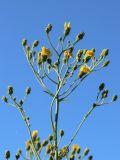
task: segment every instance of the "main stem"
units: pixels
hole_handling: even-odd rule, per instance
[[[57,134],[58,130],[58,122],[59,108],[59,91],[58,93],[59,88],[59,78],[58,76],[58,81],[57,85],[56,92],[58,92],[57,96],[56,97],[56,105],[55,118],[55,128],[54,126],[55,130],[55,154],[56,158],[54,159],[58,160],[58,140],[57,136],[58,132]],[[58,74],[59,72],[59,62],[58,63]],[[57,60],[59,61],[59,59]]]

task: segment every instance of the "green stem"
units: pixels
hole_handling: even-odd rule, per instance
[[[30,129],[30,125],[27,119],[27,117],[26,117],[24,112],[21,106],[15,101],[14,100],[12,96],[11,97],[11,98],[15,104],[16,108],[18,108],[18,110],[19,110],[23,120],[25,123],[27,127],[30,137],[32,145],[33,152],[35,156],[36,160],[40,160],[40,158],[36,151],[33,140],[32,139],[32,134]],[[36,159],[36,157],[37,157],[37,158]]]
[[[68,145],[69,147],[77,135],[84,123],[88,117],[94,109],[93,105],[84,117],[80,124],[79,124],[77,129],[75,133],[71,139]]]

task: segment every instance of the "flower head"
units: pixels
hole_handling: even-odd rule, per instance
[[[73,54],[67,50],[64,52],[64,58],[68,60],[68,59],[73,57]]]
[[[80,78],[84,75],[90,72],[91,71],[89,67],[90,66],[84,65],[86,66],[81,66],[79,73],[79,75],[78,75]]]
[[[38,131],[36,130],[35,129],[32,133],[32,139],[36,139],[38,135]]]
[[[91,50],[87,50],[85,53],[85,58],[89,58],[87,57],[91,58],[94,57],[94,52]]]
[[[52,54],[49,48],[43,47],[42,48],[41,52],[41,56],[43,59],[47,59],[51,57],[52,55]]]
[[[77,144],[73,144],[72,148],[72,152],[76,153],[75,152],[77,153],[79,150],[80,152],[80,146]]]
[[[64,24],[64,36],[67,36],[70,32],[71,29],[70,22],[67,23],[66,21]]]

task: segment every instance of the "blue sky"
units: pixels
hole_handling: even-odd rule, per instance
[[[85,48],[87,49],[96,48],[96,54],[99,54],[102,49],[109,48],[110,52],[109,58],[111,62],[108,68],[102,71],[96,73],[88,78],[73,94],[69,99],[68,103],[61,104],[60,113],[59,128],[63,128],[65,131],[65,136],[62,143],[67,143],[75,130],[79,121],[82,119],[83,115],[87,111],[94,100],[96,95],[98,86],[101,82],[105,82],[110,91],[110,96],[117,93],[119,96],[120,90],[120,73],[119,69],[120,53],[120,23],[119,19],[120,11],[120,4],[119,0],[103,0],[99,1],[93,0],[89,1],[85,0],[84,1],[76,0],[72,1],[66,0],[57,1],[53,0],[49,1],[45,0],[23,0],[19,1],[11,0],[0,0],[0,56],[1,60],[0,65],[0,97],[6,94],[6,89],[9,84],[14,85],[16,96],[20,98],[24,95],[24,91],[27,86],[32,86],[32,93],[26,101],[25,109],[27,114],[31,117],[32,129],[39,129],[39,134],[42,140],[46,138],[49,133],[51,133],[51,129],[49,119],[49,108],[50,100],[47,95],[44,94],[42,89],[37,82],[28,65],[21,45],[21,41],[25,36],[29,41],[30,43],[36,39],[40,40],[41,46],[45,45],[49,47],[44,32],[44,27],[49,23],[53,24],[52,40],[56,45],[57,38],[63,31],[63,24],[66,20],[71,22],[72,29],[71,40],[80,31],[84,31],[86,34],[84,39],[78,46],[78,48]],[[88,146],[91,150],[91,152],[96,160],[111,160],[119,158],[119,147],[120,141],[119,137],[120,133],[120,124],[119,126],[120,118],[120,103],[119,101],[109,106],[105,106],[97,109],[87,121],[74,142],[80,144],[81,148]],[[9,149],[11,150],[13,156],[18,148],[22,148],[24,151],[25,142],[28,138],[28,134],[23,122],[17,110],[6,105],[1,100],[0,103],[0,159],[3,159],[4,150]]]

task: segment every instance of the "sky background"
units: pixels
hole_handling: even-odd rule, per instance
[[[63,0],[59,1],[53,0],[50,1],[46,0],[22,0],[18,1],[14,0],[0,0],[0,75],[0,97],[6,94],[7,85],[14,85],[15,94],[18,98],[22,98],[26,87],[31,85],[32,91],[26,102],[25,107],[26,112],[31,118],[32,130],[37,129],[42,140],[44,140],[51,131],[49,115],[49,106],[51,99],[44,93],[42,88],[39,86],[28,65],[21,45],[21,41],[25,36],[30,43],[36,39],[40,39],[40,47],[45,46],[49,47],[44,31],[44,27],[49,23],[53,24],[53,31],[51,34],[53,43],[57,44],[57,37],[63,33],[63,23],[66,21],[71,21],[72,31],[70,38],[72,40],[80,31],[84,31],[86,34],[84,40],[78,44],[78,49],[83,48],[89,49],[96,48],[96,53],[98,56],[102,49],[106,48],[110,49],[109,59],[111,60],[109,67],[90,76],[69,98],[68,103],[63,103],[60,108],[59,128],[63,128],[65,131],[65,136],[62,143],[64,145],[69,141],[81,119],[95,99],[98,87],[101,82],[105,82],[110,91],[109,97],[115,94],[120,95],[120,42],[120,4],[119,0],[102,0],[98,1],[94,0]],[[83,150],[87,146],[90,148],[95,160],[108,160],[119,159],[120,139],[120,103],[119,101],[114,104],[96,109],[86,122],[78,136],[76,137],[75,142],[79,144]],[[0,160],[3,159],[4,151],[7,149],[11,150],[12,156],[12,160],[18,148],[21,148],[24,153],[25,147],[25,142],[29,137],[25,126],[17,110],[4,104],[1,99],[0,104]]]

